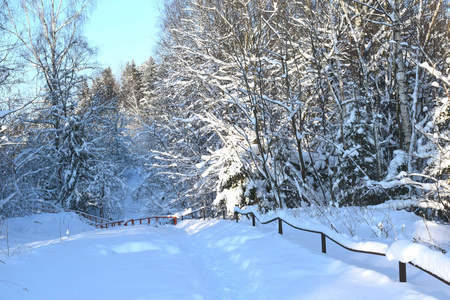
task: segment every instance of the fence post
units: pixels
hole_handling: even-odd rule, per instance
[[[203,220],[207,219],[206,218],[206,215],[205,208],[202,209],[203,215]]]
[[[226,212],[224,208],[223,211],[223,219],[226,219]]]
[[[407,263],[399,262],[399,281],[402,282],[407,282],[406,275],[406,264]]]
[[[322,249],[322,253],[326,253],[326,237],[324,233],[321,233],[321,239]]]
[[[278,218],[278,231],[280,235],[283,235],[282,220],[281,218]]]
[[[234,212],[234,216],[235,216],[236,223],[238,223],[238,212]]]
[[[252,225],[254,228],[255,224],[255,216],[252,212],[251,214],[252,218]]]

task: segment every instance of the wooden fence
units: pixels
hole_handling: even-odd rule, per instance
[[[322,235],[321,236],[321,242],[322,252],[326,254],[326,238],[345,249],[354,252],[363,253],[372,255],[387,256],[383,253],[369,251],[354,249],[346,246],[340,243],[326,234],[320,231],[312,230],[299,227],[289,223],[281,218],[277,217],[270,220],[262,222],[258,219],[261,224],[268,224],[274,222],[278,222],[278,233],[282,235],[283,233],[283,223],[284,223],[295,229],[303,231]],[[450,286],[450,282],[431,272],[409,261],[409,264],[432,276],[446,284]],[[407,282],[406,271],[406,263],[399,262],[399,282]],[[243,215],[250,216],[252,220],[252,226],[256,226],[256,220],[257,218],[253,212],[239,212],[235,211],[235,219],[238,223],[239,214]]]
[[[146,225],[144,224],[151,225],[153,219],[153,224],[157,225],[155,226],[169,224],[173,225],[177,225],[177,217],[169,216],[155,216],[153,217],[147,217],[135,219],[125,220],[110,221],[106,223],[99,223],[95,224],[96,228],[106,228],[119,226],[123,226]]]

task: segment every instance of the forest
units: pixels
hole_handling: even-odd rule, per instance
[[[88,18],[94,0],[0,0],[0,215],[7,217],[30,214],[44,201],[63,208],[85,211],[108,218],[118,215],[128,192],[151,213],[169,214],[183,209],[203,207],[232,213],[235,206],[257,206],[262,211],[304,207],[338,207],[375,205],[391,201],[408,201],[419,210],[450,221],[450,95],[450,0],[168,0],[164,2],[160,39],[157,54],[138,66],[131,58],[117,78],[110,68],[100,69],[94,62],[95,49],[88,44],[83,34],[83,25]],[[126,178],[138,172],[140,187],[130,191],[125,184]]]

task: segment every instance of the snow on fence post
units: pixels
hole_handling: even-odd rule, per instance
[[[404,263],[400,261],[399,262],[399,281],[402,282],[407,282],[406,275],[406,263]]]
[[[321,239],[322,249],[322,253],[326,253],[326,235],[323,233],[321,233]]]
[[[280,235],[283,235],[282,220],[281,218],[278,218],[278,231]]]

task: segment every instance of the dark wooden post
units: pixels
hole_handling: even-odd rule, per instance
[[[205,208],[202,209],[203,213],[203,220],[207,219],[206,218],[206,215]]]
[[[226,211],[227,210],[223,209],[223,219],[226,219]]]
[[[251,214],[252,218],[252,226],[255,226],[255,216],[252,212]]]
[[[283,235],[282,220],[281,218],[278,218],[278,230],[279,234]]]
[[[234,212],[234,216],[235,216],[236,223],[238,223],[238,212]]]
[[[321,239],[322,249],[322,253],[326,253],[326,237],[324,233],[321,233]]]
[[[407,282],[406,273],[406,263],[400,262],[399,263],[399,281],[402,282]]]

